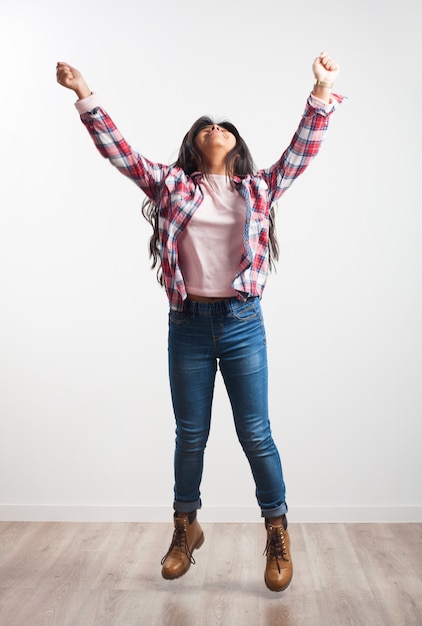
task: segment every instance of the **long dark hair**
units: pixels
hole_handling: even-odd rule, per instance
[[[207,165],[195,143],[196,136],[205,127],[215,123],[212,119],[206,116],[202,116],[196,120],[183,139],[174,167],[181,167],[187,175],[191,175],[195,172],[201,172],[206,178],[209,173]],[[234,125],[226,120],[217,124],[233,134],[236,139],[236,146],[226,155],[226,173],[227,177],[235,175],[242,177],[253,175],[255,168],[251,154],[245,142]],[[158,217],[158,206],[152,199],[146,198],[141,206],[142,214],[151,225],[153,229],[153,233],[149,241],[149,254],[152,261],[152,268],[157,267],[157,278],[160,284],[163,284],[160,262],[160,251]],[[269,217],[269,268],[273,269],[275,261],[279,259],[279,247],[275,230],[275,221],[274,208],[271,207]]]

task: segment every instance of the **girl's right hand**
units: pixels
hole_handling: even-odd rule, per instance
[[[57,62],[56,71],[57,82],[64,87],[73,90],[77,95],[80,100],[91,95],[91,91],[81,73],[75,68],[64,62]]]

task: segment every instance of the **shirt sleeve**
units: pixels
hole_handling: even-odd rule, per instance
[[[79,114],[82,115],[85,113],[87,113],[95,108],[100,106],[100,100],[99,96],[95,93],[91,93],[91,95],[85,98],[76,101],[75,106]]]
[[[266,180],[269,191],[270,202],[272,203],[278,200],[281,196],[290,186],[295,179],[305,171],[309,164],[318,154],[328,128],[331,115],[345,97],[333,93],[329,104],[311,94],[308,99],[301,121],[289,145],[275,164],[267,169],[262,170],[257,174]]]
[[[76,102],[75,106],[94,143],[101,155],[105,158],[124,175],[134,181],[151,200],[158,201],[160,185],[170,166],[152,162],[131,148],[131,147],[122,135],[109,115],[100,105],[100,98],[94,93],[89,96]]]
[[[309,99],[310,104],[315,108],[317,108],[324,109],[326,113],[328,113],[332,111],[335,106],[336,102],[337,101],[332,98],[331,98],[329,103],[317,97],[312,93],[311,92]]]

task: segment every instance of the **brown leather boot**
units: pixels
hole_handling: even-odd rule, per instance
[[[184,575],[195,561],[192,555],[193,551],[200,548],[204,542],[204,537],[203,532],[196,518],[196,511],[189,513],[174,513],[174,531],[172,541],[168,551],[161,561],[162,566],[162,576],[166,579],[175,579]]]
[[[285,525],[275,526],[266,521],[267,533],[267,542],[265,552],[267,559],[265,574],[265,585],[272,591],[282,591],[286,589],[291,581],[293,573],[293,567],[290,552],[290,541],[289,534],[287,530],[287,519]]]

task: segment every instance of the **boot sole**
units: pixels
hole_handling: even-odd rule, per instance
[[[188,559],[188,562],[187,567],[178,574],[175,576],[169,576],[162,572],[162,577],[167,580],[175,580],[181,577],[185,574],[186,574],[189,569],[191,565],[190,561]],[[192,555],[195,550],[196,550],[200,548],[203,544],[205,539],[204,537],[204,533],[203,532],[194,546],[192,546],[191,553]]]

